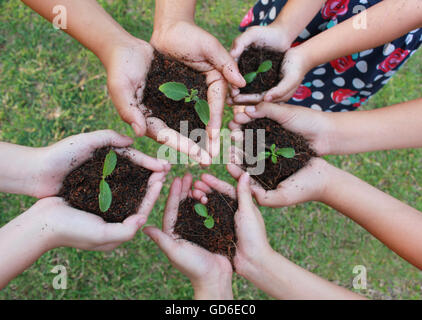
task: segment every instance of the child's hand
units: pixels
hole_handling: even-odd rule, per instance
[[[325,113],[301,107],[291,106],[285,104],[281,105],[266,103],[262,103],[255,107],[246,107],[245,113],[241,112],[236,114],[233,121],[229,123],[229,127],[232,131],[232,136],[237,142],[243,140],[243,135],[240,127],[253,119],[266,117],[282,124],[284,128],[296,133],[300,134],[308,140],[312,149],[319,155],[329,154],[330,148],[330,134],[332,125],[329,119]],[[276,190],[266,191],[257,183],[251,178],[251,186],[253,194],[260,205],[272,207],[281,207],[314,200],[319,200],[323,194],[329,178],[326,172],[328,165],[322,158],[312,158],[308,165],[286,180],[279,184]],[[243,171],[240,167],[236,165],[240,150],[233,148],[231,150],[231,162],[226,166],[229,172],[236,180],[242,175]]]
[[[247,84],[238,71],[237,65],[234,60],[216,38],[193,23],[184,21],[172,21],[168,23],[163,23],[154,26],[154,31],[151,40],[151,44],[161,53],[168,55],[205,74],[208,86],[208,100],[210,107],[210,119],[207,129],[208,134],[210,138],[208,149],[209,154],[213,157],[218,156],[220,149],[220,136],[219,131],[221,127],[223,111],[226,97],[227,88],[227,84],[226,80],[235,85],[241,87]],[[211,162],[208,158],[207,162]]]
[[[240,90],[236,87],[232,87],[231,92],[231,97],[228,98],[227,103],[231,105],[236,104],[256,104],[263,101],[268,102],[275,102],[288,101],[296,92],[306,74],[311,70],[312,66],[309,62],[309,59],[304,55],[299,47],[291,48],[286,51],[281,67],[280,72],[282,79],[277,86],[265,92],[256,94],[240,94]],[[261,41],[256,41],[258,46],[260,46]]]
[[[62,185],[63,180],[70,172],[89,159],[97,148],[108,146],[117,147],[116,152],[121,152],[125,150],[130,150],[124,154],[132,159],[134,163],[150,170],[154,171],[149,180],[148,190],[139,210],[146,219],[160,193],[161,187],[167,173],[170,169],[170,164],[163,160],[152,158],[134,149],[118,149],[125,148],[132,144],[133,140],[127,137],[110,130],[103,130],[94,132],[81,134],[69,137],[59,142],[48,147],[39,149],[40,155],[39,175],[34,182],[35,187],[33,196],[40,198],[48,197],[57,195]]]
[[[147,127],[145,119],[141,109],[142,105],[138,106],[138,104],[142,99],[146,82],[146,78],[153,56],[153,48],[146,42],[136,38],[131,37],[130,40],[123,41],[113,48],[109,58],[105,64],[107,72],[107,85],[112,100],[121,118],[133,128],[137,136],[144,136],[147,131]]]
[[[133,238],[139,228],[146,222],[146,218],[138,215],[129,216],[123,223],[106,223],[101,217],[69,207],[62,198],[51,197],[40,200],[24,213],[35,225],[39,225],[39,238],[44,239],[45,251],[60,247],[71,247],[85,250],[106,251],[112,250],[124,242]]]
[[[167,256],[173,266],[179,270],[190,279],[195,290],[195,297],[198,299],[232,299],[231,281],[232,277],[232,268],[228,259],[220,255],[212,253],[200,247],[180,238],[174,232],[174,226],[176,222],[178,212],[179,202],[187,197],[192,197],[192,176],[188,174],[182,179],[176,178],[171,187],[164,214],[162,231],[154,227],[145,227],[143,231],[156,243]]]
[[[243,174],[239,179],[237,190],[231,185],[226,182],[222,181],[211,175],[207,174],[203,174],[200,181],[195,181],[194,187],[193,196],[204,204],[208,201],[206,195],[212,191],[212,189],[229,196],[233,198],[237,198],[239,207],[235,215],[235,225],[237,238],[236,249],[236,255],[234,260],[236,272],[244,276],[248,272],[252,271],[251,268],[255,268],[261,263],[273,252],[267,240],[264,221],[259,210],[253,202],[249,182],[250,178],[248,174]]]

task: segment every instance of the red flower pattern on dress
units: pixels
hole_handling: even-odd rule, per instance
[[[386,73],[394,69],[410,54],[410,50],[404,50],[400,48],[398,48],[392,52],[383,62],[379,64],[378,69]]]
[[[356,91],[348,89],[339,89],[334,92],[333,92],[331,97],[334,102],[337,103],[341,103],[342,101],[351,97],[358,93],[358,91]]]
[[[253,22],[254,15],[253,14],[253,9],[252,7],[244,17],[241,23],[240,22],[240,27],[245,27],[249,25]]]
[[[340,74],[343,73],[356,65],[356,63],[353,59],[352,56],[345,56],[347,57],[343,57],[330,62],[331,66]]]
[[[328,0],[323,8],[321,12],[322,17],[327,20],[330,19],[336,18],[337,16],[346,14],[349,6],[350,0]]]
[[[303,85],[300,85],[300,86],[296,92],[293,97],[294,100],[298,101],[302,101],[311,96],[312,95],[312,91],[307,87]]]

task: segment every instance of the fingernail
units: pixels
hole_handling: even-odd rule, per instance
[[[146,222],[147,218],[146,220],[146,217],[143,216],[141,217],[137,220],[137,225],[139,228],[143,226]]]
[[[255,106],[247,106],[245,109],[246,112],[255,113],[256,111],[256,110]]]
[[[140,134],[140,128],[136,123],[132,123],[131,126],[133,129],[136,135],[139,136]]]
[[[271,102],[273,98],[271,95],[269,96],[267,96],[263,99],[267,102]]]

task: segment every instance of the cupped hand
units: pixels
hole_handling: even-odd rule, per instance
[[[227,81],[238,87],[242,87],[247,84],[240,74],[236,63],[226,50],[214,36],[199,27],[192,22],[183,20],[169,23],[164,23],[154,26],[154,31],[151,39],[151,43],[158,51],[175,59],[185,64],[202,73],[206,76],[208,88],[208,100],[210,107],[210,120],[207,127],[208,136],[209,136],[208,152],[213,158],[219,154],[220,144],[220,131],[227,90]]]
[[[325,113],[305,108],[283,104],[282,105],[267,103],[262,103],[254,107],[246,107],[244,113],[242,112],[236,114],[233,121],[230,122],[229,127],[232,131],[232,136],[235,141],[239,142],[243,140],[243,134],[241,130],[241,126],[257,118],[269,118],[279,123],[286,129],[301,135],[310,143],[310,147],[319,155],[328,154],[330,149],[330,140],[331,124],[328,117]],[[282,207],[309,201],[318,201],[323,195],[325,189],[329,182],[329,176],[327,173],[328,163],[320,158],[312,158],[309,163],[295,174],[279,184],[275,190],[266,191],[255,180],[251,179],[251,187],[254,196],[260,205],[272,207]],[[239,179],[243,172],[242,168],[238,165],[240,160],[242,151],[233,147],[230,149],[230,162],[227,166],[227,170],[235,179]]]
[[[145,221],[158,197],[166,175],[170,169],[170,164],[166,161],[153,158],[146,155],[138,151],[127,147],[132,144],[133,140],[127,137],[110,130],[103,130],[89,133],[85,133],[69,137],[59,142],[48,147],[39,149],[39,172],[35,180],[36,187],[33,196],[40,198],[50,197],[58,194],[65,178],[70,172],[91,158],[95,150],[102,147],[109,146],[115,147],[116,152],[121,153],[128,157],[133,162],[154,172],[151,176],[148,182],[148,189],[143,201],[138,211],[138,215],[144,217]]]
[[[146,79],[153,57],[153,48],[146,42],[132,37],[130,40],[126,40],[115,46],[105,66],[107,71],[107,83],[109,92],[112,100],[121,118],[130,125],[131,125],[137,136],[142,136],[146,134],[147,130],[146,122],[143,114],[138,105],[140,100],[142,105],[143,90],[146,84]]]
[[[123,223],[106,223],[101,217],[68,206],[63,199],[55,197],[48,197],[40,200],[24,213],[30,215],[33,222],[35,218],[42,229],[38,231],[44,240],[47,250],[59,247],[71,247],[85,250],[104,251],[112,250],[124,242],[131,240],[135,235],[139,228],[145,223],[145,219],[135,215],[128,217]]]
[[[299,47],[289,48],[285,53],[284,58],[280,68],[280,76],[282,79],[277,86],[265,92],[256,94],[240,94],[240,90],[235,87],[232,88],[231,95],[227,101],[229,105],[238,104],[256,104],[260,102],[277,102],[288,101],[294,95],[301,84],[305,76],[312,67],[307,58],[302,53]],[[259,47],[264,43],[261,38],[257,38],[254,43]],[[238,55],[238,48],[234,53],[234,55]],[[261,34],[261,31],[256,33],[257,36]],[[284,52],[282,48],[279,52]],[[270,45],[269,45],[269,47],[275,47]]]
[[[206,293],[201,297],[212,298],[231,298],[231,288],[232,268],[228,259],[220,255],[212,253],[188,241],[182,239],[174,233],[174,228],[177,218],[179,203],[187,197],[192,197],[192,176],[188,174],[181,179],[177,177],[172,184],[164,213],[163,220],[162,230],[154,227],[145,227],[142,231],[146,234],[155,242],[166,255],[174,267],[180,271],[190,279],[196,292],[201,291]]]
[[[238,209],[235,214],[235,227],[237,239],[236,252],[234,263],[237,273],[243,275],[251,271],[250,268],[255,268],[265,261],[268,256],[272,251],[267,239],[264,221],[260,212],[253,202],[250,187],[250,176],[245,172],[239,179],[237,190],[230,184],[208,174],[203,174],[200,181],[196,181],[194,185],[193,196],[205,204],[207,201],[207,194],[214,190],[238,200]]]

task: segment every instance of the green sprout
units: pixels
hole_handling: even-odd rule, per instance
[[[266,151],[262,152],[258,158],[258,160],[263,160],[268,158],[271,157],[271,161],[275,164],[277,163],[278,159],[278,157],[283,157],[289,159],[294,158],[295,154],[295,150],[292,148],[281,148],[277,149],[275,144],[271,144],[270,151]]]
[[[212,216],[208,214],[208,210],[207,210],[206,206],[200,203],[196,203],[194,207],[196,213],[201,216],[207,219],[204,220],[204,224],[206,228],[211,229],[214,227],[214,220]]]
[[[272,68],[272,62],[271,60],[267,60],[263,62],[262,62],[257,71],[249,73],[244,76],[245,81],[249,84],[253,82],[259,73],[264,73],[268,71]]]
[[[207,101],[199,98],[198,95],[198,90],[192,88],[189,92],[187,87],[183,83],[175,82],[169,82],[162,84],[159,88],[160,91],[165,94],[166,97],[175,101],[179,101],[184,99],[187,104],[192,101],[196,102],[194,108],[202,122],[207,126],[210,119],[210,109]]]
[[[112,150],[106,155],[104,163],[102,177],[99,188],[100,189],[99,198],[99,207],[102,212],[106,212],[110,208],[112,201],[112,193],[109,184],[105,180],[108,176],[112,174],[116,166],[117,161],[117,157],[116,153]]]

